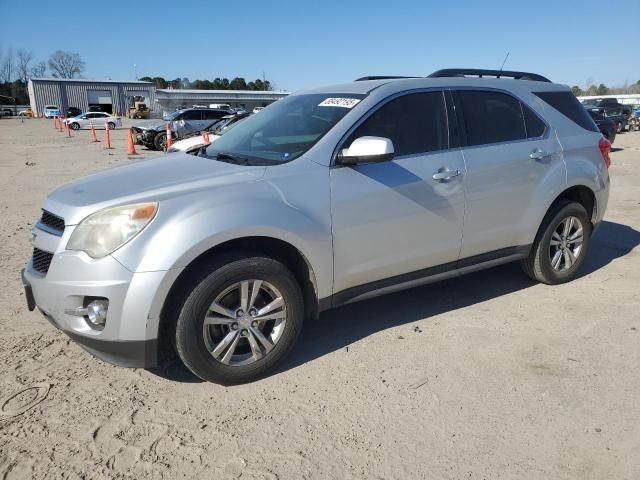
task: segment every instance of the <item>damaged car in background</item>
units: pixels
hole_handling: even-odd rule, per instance
[[[195,133],[187,136],[173,144],[167,151],[170,152],[176,152],[180,151],[190,153],[196,153],[202,147],[217,140],[223,134],[242,120],[253,114],[246,112],[223,116],[219,121],[215,122],[209,127],[200,132]],[[208,139],[205,139],[204,132],[208,133]]]
[[[166,144],[166,131],[167,123],[171,124],[172,137],[173,141],[176,141],[206,129],[223,117],[230,114],[228,110],[201,108],[203,109],[187,109],[179,110],[168,115],[161,119],[147,120],[135,123],[132,128],[135,142],[148,148],[155,150],[165,150]]]

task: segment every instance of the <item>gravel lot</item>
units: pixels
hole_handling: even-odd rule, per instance
[[[606,220],[597,234],[579,280],[552,288],[528,281],[514,264],[348,306],[323,314],[319,322],[308,322],[295,352],[275,375],[253,384],[227,388],[198,381],[174,360],[155,371],[123,369],[98,361],[53,328],[38,312],[28,312],[18,273],[30,256],[29,233],[46,193],[62,183],[113,164],[127,163],[125,129],[113,132],[114,151],[90,142],[89,131],[73,132],[73,139],[55,131],[48,120],[0,120],[0,206],[4,220],[0,225],[0,400],[0,478],[109,478],[296,479],[300,478],[379,479],[443,478],[448,479],[639,479],[640,471],[640,132],[618,135],[612,157],[612,192]],[[159,154],[138,147],[141,157]]]

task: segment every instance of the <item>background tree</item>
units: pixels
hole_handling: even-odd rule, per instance
[[[19,79],[26,85],[31,75],[31,69],[30,65],[33,59],[33,55],[32,52],[24,50],[18,50],[16,57],[16,71]]]
[[[584,91],[578,86],[572,86],[571,89],[572,92],[576,97],[584,95]]]
[[[605,95],[609,94],[609,88],[605,85],[601,83],[597,88],[596,93],[596,95]]]
[[[0,58],[0,81],[3,83],[8,83],[12,81],[13,75],[13,66],[14,60],[13,49],[9,48],[6,54]]]
[[[163,77],[155,76],[151,81],[155,84],[156,88],[162,89],[166,89],[168,87],[168,83]]]
[[[247,84],[244,78],[238,77],[234,77],[231,81],[229,85],[231,90],[246,90],[247,88]]]
[[[57,78],[76,78],[81,75],[85,68],[85,62],[80,57],[78,53],[73,53],[59,50],[52,54],[48,62],[49,69],[51,70],[53,76]]]
[[[40,78],[45,76],[46,70],[46,63],[43,61],[41,61],[37,63],[31,68],[31,78]]]

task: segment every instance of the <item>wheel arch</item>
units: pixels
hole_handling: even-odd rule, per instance
[[[187,290],[193,281],[193,276],[202,269],[204,265],[209,265],[212,260],[222,254],[233,251],[240,251],[261,254],[279,261],[289,268],[298,282],[302,291],[306,318],[317,318],[319,313],[318,287],[315,273],[311,264],[307,258],[300,250],[290,243],[274,237],[262,236],[247,236],[226,241],[214,246],[203,252],[191,261],[183,270],[171,286],[161,308],[158,326],[158,338],[161,345],[167,345],[169,340],[173,325],[179,313],[179,309],[188,294]]]
[[[558,202],[563,200],[574,201],[581,204],[585,208],[593,226],[597,217],[597,202],[596,195],[590,187],[580,184],[578,185],[574,185],[566,189],[558,195],[550,205],[545,214],[546,215]]]

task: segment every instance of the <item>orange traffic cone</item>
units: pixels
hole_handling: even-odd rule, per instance
[[[63,132],[63,123],[62,117],[58,117],[58,130],[59,132]]]
[[[54,116],[53,119],[53,125],[55,130],[59,129],[58,128],[58,116]]]
[[[209,132],[205,130],[203,133],[203,140],[206,145],[210,144]]]
[[[171,124],[169,121],[166,126],[166,136],[165,147],[165,151],[171,148],[172,144],[172,133]]]
[[[72,137],[70,127],[68,122],[66,123],[65,124],[67,133],[67,137],[70,138]]]
[[[92,142],[94,143],[99,142],[97,138],[96,133],[92,120],[90,120],[91,133],[92,137]]]
[[[110,132],[109,127],[107,122],[105,122],[105,130],[106,144],[105,149],[112,149],[111,143]]]
[[[133,140],[133,134],[132,129],[128,129],[128,147],[127,154],[130,155],[137,155],[137,154]]]

